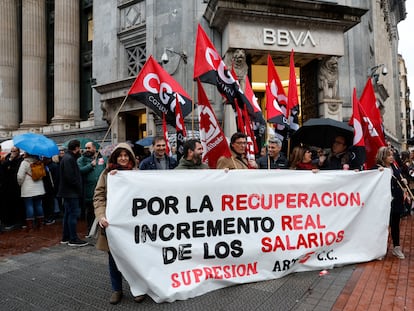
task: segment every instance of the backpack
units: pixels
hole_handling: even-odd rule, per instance
[[[32,173],[31,175],[29,174],[33,180],[33,181],[37,181],[42,179],[42,178],[46,176],[46,171],[44,165],[45,164],[41,161],[37,161],[30,164],[30,165]]]

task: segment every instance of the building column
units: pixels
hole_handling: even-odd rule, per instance
[[[32,1],[23,1],[22,4],[22,119],[21,128],[37,128],[46,125],[47,120],[46,70],[47,66],[46,61],[47,54],[46,39],[46,11],[45,0],[34,0]]]
[[[1,0],[0,4],[0,88],[0,138],[11,137],[11,131],[17,129],[19,124],[19,90],[18,86],[19,76],[19,55],[18,6],[17,8],[18,1],[12,0]]]
[[[58,124],[68,123],[73,124],[80,119],[80,89],[79,85],[80,81],[79,76],[80,41],[79,10],[79,0],[56,0],[55,2],[54,55],[54,116],[51,123]]]

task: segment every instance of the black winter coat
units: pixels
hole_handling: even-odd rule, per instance
[[[82,182],[80,170],[77,161],[76,157],[74,153],[68,150],[63,157],[60,163],[59,172],[59,185],[58,189],[57,197],[68,198],[81,198],[82,194]]]

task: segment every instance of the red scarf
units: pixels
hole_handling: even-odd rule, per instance
[[[133,161],[129,161],[127,165],[128,166],[122,166],[116,163],[109,163],[108,166],[108,172],[116,169],[117,170],[132,170],[134,166]]]

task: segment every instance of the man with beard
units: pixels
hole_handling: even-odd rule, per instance
[[[177,162],[174,158],[167,155],[166,152],[166,142],[163,136],[158,136],[153,139],[152,145],[153,149],[153,153],[142,161],[139,166],[139,170],[169,170],[173,169],[177,166]]]
[[[70,246],[84,246],[89,243],[78,238],[77,231],[77,220],[80,215],[80,200],[82,193],[82,183],[80,171],[76,161],[80,153],[80,141],[75,139],[69,142],[68,146],[68,150],[63,157],[60,163],[59,174],[60,177],[59,188],[57,196],[63,198],[64,215],[63,220],[63,230],[61,244],[67,244]]]
[[[85,144],[86,150],[81,157],[77,159],[77,163],[79,167],[82,178],[83,184],[83,208],[81,208],[82,214],[81,212],[82,217],[86,216],[87,225],[88,233],[91,228],[94,221],[95,216],[94,214],[93,199],[95,188],[101,173],[106,168],[106,162],[100,153],[97,153],[96,145],[92,141]]]
[[[200,141],[196,139],[190,139],[184,143],[183,148],[183,157],[180,159],[179,164],[175,169],[209,169],[208,165],[202,162],[203,147]]]

